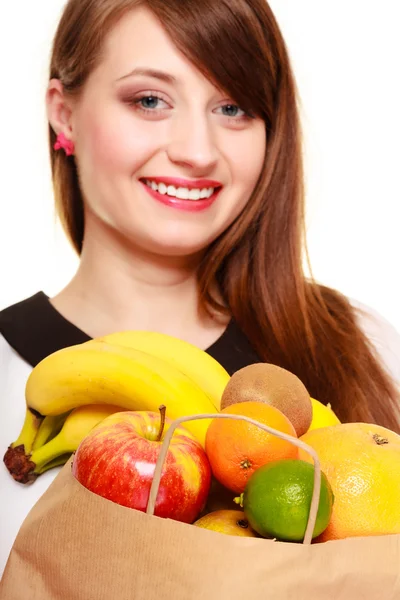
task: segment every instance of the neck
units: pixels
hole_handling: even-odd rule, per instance
[[[155,256],[129,244],[109,235],[87,235],[83,247],[79,268],[74,278],[60,294],[52,299],[53,306],[69,320],[92,337],[99,337],[116,331],[131,330],[151,330],[176,336],[196,344],[205,348],[220,335],[226,325],[226,320],[222,323],[202,314],[199,309],[197,281],[197,270],[200,257],[171,257]]]

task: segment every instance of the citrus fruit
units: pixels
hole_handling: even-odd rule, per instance
[[[271,461],[283,458],[298,458],[298,448],[290,442],[279,438],[246,421],[229,419],[213,419],[207,431],[205,447],[212,469],[214,477],[225,487],[237,493],[242,493],[249,478],[257,468]],[[296,433],[293,426],[289,420],[281,411],[276,408],[261,402],[243,402],[224,408],[220,414],[228,414],[245,416],[253,419],[274,429],[296,438]]]
[[[307,462],[300,460],[280,460],[261,467],[250,478],[241,497],[235,500],[242,507],[251,527],[263,537],[274,537],[282,541],[298,542],[304,539],[308,521],[314,484],[314,467]],[[325,474],[321,471],[321,491],[316,521],[312,538],[321,534],[328,526],[331,516],[334,499],[331,486]]]
[[[400,533],[400,436],[382,426],[364,423],[346,423],[308,432],[300,439],[316,450],[319,457],[322,469],[326,474],[332,486],[335,500],[331,522],[318,541],[322,541],[357,536],[368,536]],[[312,458],[301,449],[298,456],[311,463]]]
[[[267,363],[254,363],[244,367],[233,374],[225,387],[221,400],[221,409],[239,402],[252,401],[263,402],[277,408],[286,415],[293,425],[297,436],[304,434],[309,428],[312,418],[312,408],[310,396],[306,388],[300,379],[289,371],[276,365]]]
[[[329,403],[327,406],[313,398],[311,398],[312,408],[312,419],[311,424],[308,431],[338,424],[340,424],[340,421],[332,409]]]
[[[219,532],[224,534],[245,537],[259,537],[257,533],[251,528],[247,519],[243,511],[235,510],[219,510],[210,513],[197,520],[194,524],[195,526]]]

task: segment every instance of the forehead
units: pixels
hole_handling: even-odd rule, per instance
[[[208,81],[178,49],[155,15],[145,7],[139,7],[125,14],[121,19],[107,35],[104,44],[102,61],[100,67],[116,79],[125,76],[135,68],[139,67],[156,69],[170,73],[177,78],[186,78],[200,79],[210,85]]]

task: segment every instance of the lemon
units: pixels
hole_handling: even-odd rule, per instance
[[[279,540],[295,542],[303,541],[307,525],[313,490],[314,478],[314,466],[302,460],[294,459],[284,459],[269,463],[256,470],[250,478],[242,495],[234,500],[242,507],[251,527],[263,537],[273,537]],[[331,487],[324,473],[321,473],[321,491],[316,521],[312,537],[318,537],[328,526],[331,518],[334,498]]]
[[[312,408],[312,421],[308,431],[321,428],[339,424],[341,423],[336,415],[331,408],[330,404],[325,405],[315,399],[311,398]]]

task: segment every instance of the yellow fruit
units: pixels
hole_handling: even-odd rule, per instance
[[[219,510],[210,513],[197,520],[194,524],[195,526],[215,531],[226,535],[246,537],[259,537],[255,531],[250,526],[245,516],[244,512],[237,510]]]
[[[206,352],[187,342],[173,336],[151,331],[124,331],[103,336],[96,341],[103,341],[110,344],[135,349],[149,354],[164,360],[193,380],[206,394],[218,410],[220,409],[222,394],[230,378],[227,372],[218,361]],[[93,340],[86,343],[93,344]]]
[[[68,458],[77,448],[86,435],[98,424],[111,414],[125,410],[114,405],[100,404],[102,405],[82,405],[72,410],[68,415],[46,416],[42,423],[45,431],[42,435],[40,429],[35,441],[41,438],[45,441],[39,447],[38,443],[33,449],[31,453],[25,456],[19,456],[17,461],[11,455],[6,465],[13,478],[20,483],[26,484],[34,481],[41,474],[53,466],[58,466],[67,462]]]
[[[265,363],[254,363],[243,368],[234,373],[228,383],[223,393],[221,401],[221,410],[227,407],[241,402],[254,401],[262,402],[278,409],[288,418],[293,425],[297,436],[304,434],[309,428],[312,418],[312,407],[309,393],[299,378],[289,371],[273,364]]]
[[[138,350],[97,341],[90,344],[83,344],[62,349],[45,358],[32,371],[27,381],[26,390],[26,405],[42,415],[57,415],[81,406],[91,404],[110,404],[124,409],[157,411],[161,405],[167,406],[167,416],[173,420],[185,416],[192,416],[200,414],[214,414],[218,412],[206,394],[190,378],[170,364],[159,358]],[[209,421],[205,419],[186,423],[186,426],[204,446]]]
[[[330,404],[325,405],[311,397],[312,408],[312,412],[313,411],[311,424],[308,430],[309,431],[334,425],[340,424],[340,421],[336,415],[331,408]]]
[[[317,452],[322,470],[326,475],[331,485],[335,498],[331,520],[327,528],[317,540],[322,541],[358,536],[400,534],[400,436],[386,428],[378,425],[365,423],[345,423],[308,432],[300,438]],[[311,455],[299,448],[299,458],[312,463]]]

